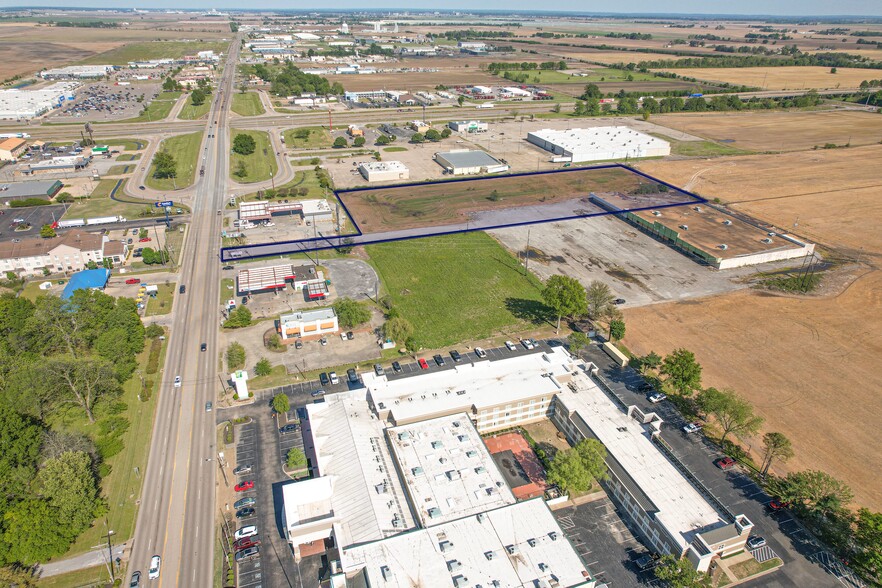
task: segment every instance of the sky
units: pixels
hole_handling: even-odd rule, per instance
[[[288,0],[257,0],[246,4],[238,0],[64,0],[0,0],[0,7],[45,6],[66,6],[108,8],[200,8],[235,9],[245,7],[252,9],[331,9],[335,10],[396,8],[446,10],[497,10],[502,6],[511,11],[552,8],[532,0],[508,0],[503,3],[496,0],[302,0],[295,2]],[[612,3],[587,0],[557,0],[553,6],[554,10],[567,11],[639,13],[736,14],[789,16],[840,15],[882,16],[882,0],[750,0],[621,0]]]

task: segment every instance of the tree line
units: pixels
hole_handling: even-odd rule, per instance
[[[122,435],[128,428],[127,405],[119,400],[123,383],[131,378],[137,366],[136,355],[144,350],[146,333],[133,300],[126,298],[115,299],[100,292],[79,290],[67,301],[54,296],[40,296],[35,302],[9,294],[0,295],[0,442],[4,450],[0,456],[0,565],[7,566],[3,573],[12,573],[14,566],[29,566],[63,554],[95,518],[106,513],[108,507],[100,493],[100,479],[111,471],[106,460],[123,449]],[[157,338],[164,330],[152,327],[150,335]]]
[[[313,93],[324,96],[331,95],[341,95],[345,92],[343,86],[337,82],[332,84],[325,78],[318,75],[305,73],[291,63],[287,63],[278,68],[270,68],[263,64],[254,64],[247,67],[245,74],[250,73],[271,84],[271,93],[281,96],[299,95],[303,93]]]
[[[684,58],[676,60],[655,60],[638,62],[637,67],[641,69],[696,68],[737,68],[760,67],[809,66],[838,67],[848,67],[870,69],[882,69],[882,62],[874,61],[866,57],[845,53],[829,53],[807,54],[800,52],[797,46],[784,46],[781,50],[783,57],[754,56],[740,57],[709,56]]]

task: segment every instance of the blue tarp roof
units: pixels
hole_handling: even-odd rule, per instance
[[[98,288],[104,288],[108,281],[111,273],[109,269],[95,269],[93,270],[85,270],[74,273],[62,292],[62,299],[68,300],[76,290]]]

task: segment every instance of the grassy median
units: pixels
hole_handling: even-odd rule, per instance
[[[265,113],[265,109],[260,99],[260,96],[255,92],[247,92],[233,94],[231,108],[233,112],[241,116],[257,116]]]
[[[193,184],[196,172],[198,153],[204,132],[198,132],[172,137],[163,141],[158,149],[168,151],[177,161],[177,178],[154,178],[155,166],[152,161],[146,181],[147,186],[157,190],[167,191],[184,188]]]
[[[250,135],[255,141],[256,146],[253,153],[249,155],[241,155],[231,151],[230,168],[231,179],[239,183],[254,183],[269,180],[271,175],[278,175],[278,165],[275,152],[270,142],[268,132],[231,129],[231,140],[240,134]]]

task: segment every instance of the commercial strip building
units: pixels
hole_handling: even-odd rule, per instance
[[[371,431],[367,439],[351,443],[364,453],[355,464],[351,458],[344,466],[351,468],[367,466],[364,475],[383,477],[369,482],[352,482],[362,489],[360,510],[347,503],[347,508],[370,515],[369,502],[379,497],[389,512],[374,508],[370,522],[374,537],[355,540],[353,532],[328,526],[342,552],[340,558],[344,572],[352,574],[355,564],[366,566],[355,571],[371,576],[370,566],[387,556],[413,562],[411,550],[423,531],[413,531],[411,542],[389,537],[417,525],[440,544],[435,531],[463,521],[484,522],[491,513],[516,508],[507,503],[510,490],[499,487],[494,464],[486,449],[472,443],[473,436],[550,418],[573,445],[583,438],[596,438],[607,448],[608,493],[655,552],[688,558],[698,570],[707,571],[714,560],[743,550],[753,525],[745,516],[733,514],[720,503],[668,452],[659,437],[662,421],[660,417],[620,403],[598,378],[596,367],[571,356],[562,346],[545,351],[496,360],[458,363],[452,369],[402,378],[362,374],[365,388],[326,397],[326,403],[307,406],[308,420],[304,422],[307,456],[318,465],[315,475],[331,477],[334,484],[350,479],[351,475],[327,466],[329,460],[339,460],[343,447],[328,448],[359,430],[356,421]],[[457,547],[456,559],[461,562],[476,553],[467,540]],[[538,531],[526,525],[521,540],[538,537]],[[329,496],[331,510],[337,514],[337,493],[334,489]],[[474,484],[476,479],[484,494],[456,486]],[[482,500],[496,502],[492,507],[475,514]],[[378,542],[374,547],[348,545],[360,542]],[[407,572],[407,564],[383,564]],[[301,539],[288,531],[292,545]],[[357,498],[350,493],[340,500],[351,501]],[[477,538],[480,526],[470,530]],[[402,506],[402,493],[410,502]],[[357,558],[362,548],[368,555]],[[501,494],[487,491],[495,486]],[[558,549],[566,553],[566,543]]]
[[[58,82],[45,87],[33,89],[25,88],[0,90],[0,119],[7,120],[29,120],[40,116],[51,110],[59,107],[67,100],[75,100],[75,93],[80,84],[76,82]]]
[[[813,254],[815,245],[785,234],[754,225],[707,204],[691,206],[670,207],[659,210],[643,210],[624,213],[628,203],[611,196],[600,197],[592,194],[591,200],[607,210],[617,212],[616,216],[702,263],[721,269],[727,269],[789,259],[802,258]]]
[[[115,71],[114,65],[73,65],[60,68],[46,69],[37,74],[44,79],[92,79],[104,77]]]
[[[332,307],[312,310],[302,310],[280,316],[277,329],[283,342],[288,344],[299,338],[315,337],[339,331],[338,319]]]
[[[508,170],[509,166],[484,151],[463,149],[434,154],[433,159],[449,173],[456,175],[469,175],[487,173],[500,173]]]
[[[272,202],[266,201],[244,202],[239,204],[239,220],[251,222],[270,221],[273,215],[288,214],[299,214],[304,221],[317,222],[332,222],[334,217],[333,211],[330,205],[326,200],[318,199],[284,202]]]
[[[85,269],[90,262],[102,265],[104,258],[119,258],[118,246],[113,244],[108,237],[78,230],[71,230],[63,235],[47,239],[39,238],[24,238],[17,243],[10,241],[0,242],[0,272],[13,272],[20,275],[43,276],[45,267],[52,273],[78,271]]]
[[[554,161],[579,162],[666,156],[670,154],[670,146],[668,142],[624,126],[579,128],[563,130],[545,129],[528,133],[527,140],[555,155]]]
[[[33,163],[27,165],[27,169],[22,172],[26,174],[31,174],[42,171],[51,172],[59,172],[71,170],[78,170],[87,167],[91,160],[91,156],[86,157],[80,156],[59,156]]]
[[[409,178],[409,170],[401,161],[382,161],[380,162],[369,162],[361,163],[358,168],[361,174],[367,181],[371,182],[405,180]]]
[[[259,268],[251,268],[240,271],[237,278],[239,294],[249,294],[262,291],[280,290],[285,288],[289,282],[295,290],[302,290],[317,282],[325,284],[323,272],[316,273],[314,266],[295,266],[291,264],[281,264]]]
[[[9,138],[4,140],[0,141],[0,161],[16,161],[21,155],[27,151],[27,143],[25,139],[19,138]]]
[[[487,132],[489,128],[488,123],[474,120],[467,121],[451,121],[447,124],[452,131],[463,133],[480,133]]]
[[[30,198],[37,198],[50,199],[56,195],[63,187],[63,182],[56,180],[49,180],[47,181],[26,181],[0,184],[0,202],[10,202],[8,201]]]

